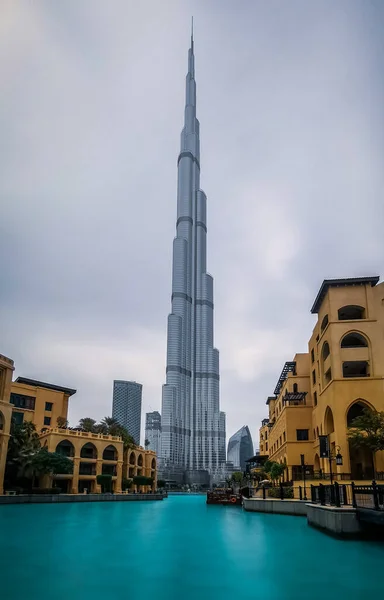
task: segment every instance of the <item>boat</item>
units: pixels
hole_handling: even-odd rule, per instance
[[[234,493],[231,488],[216,488],[207,492],[207,496],[206,503],[209,504],[223,505],[242,506],[242,495],[238,493]]]

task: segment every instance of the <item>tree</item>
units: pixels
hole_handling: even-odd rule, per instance
[[[365,408],[360,416],[356,417],[352,422],[348,432],[348,438],[352,445],[356,447],[364,447],[374,453],[384,449],[384,412],[378,412]]]
[[[41,448],[39,437],[36,431],[35,425],[31,422],[25,422],[21,424],[16,424],[13,420],[11,423],[10,438],[8,448],[6,463],[6,480],[13,483],[22,478],[28,478],[32,476],[31,464],[34,456]]]
[[[280,478],[283,474],[286,468],[286,467],[285,463],[281,464],[274,461],[267,461],[264,465],[264,469],[265,471],[269,476],[274,481]]]
[[[236,471],[232,473],[231,480],[234,484],[239,486],[240,487],[243,481],[243,473],[239,471],[237,473]]]
[[[80,419],[79,424],[80,429],[84,431],[90,432],[94,432],[96,431],[95,426],[97,421],[89,417],[85,417],[85,418]]]
[[[153,478],[139,475],[134,477],[133,478],[133,484],[137,486],[151,486],[153,483]]]
[[[159,489],[167,487],[166,486],[166,481],[164,480],[161,479],[157,480],[157,486]]]
[[[68,429],[69,425],[69,423],[67,419],[63,417],[59,416],[57,419],[57,427],[60,428],[64,429]]]
[[[146,449],[148,449],[146,448],[150,445],[150,441],[147,439],[145,439],[144,445]]]
[[[127,429],[118,422],[115,418],[111,417],[105,417],[100,423],[96,425],[96,431],[105,435],[118,436],[122,438],[125,449],[130,448],[135,448],[136,446],[133,437],[129,433]]]

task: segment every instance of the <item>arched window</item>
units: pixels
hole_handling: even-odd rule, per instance
[[[298,385],[299,384],[295,383],[293,385],[293,393],[298,393]]]
[[[328,342],[327,341],[323,344],[322,349],[322,360],[325,361],[326,359],[330,354],[330,350]]]
[[[355,305],[350,305],[342,307],[338,310],[338,320],[356,320],[365,318],[365,310],[363,307]]]
[[[324,331],[327,326],[329,321],[328,319],[328,315],[325,315],[322,321],[321,326],[321,334]]]
[[[0,431],[2,431],[4,429],[5,421],[4,417],[1,411],[0,412]]]
[[[114,445],[109,445],[104,449],[103,453],[103,457],[102,455],[103,460],[109,460],[116,461],[118,460],[117,455],[118,454],[116,449]]]
[[[62,440],[56,447],[56,448],[55,452],[62,455],[63,456],[69,457],[73,457],[75,454],[75,450],[73,444],[68,440]]]
[[[369,406],[367,404],[360,400],[357,401],[351,405],[347,413],[347,426],[349,427],[353,426],[353,420],[358,417],[362,416],[365,410],[371,410]]]
[[[83,458],[93,459],[97,459],[97,450],[93,443],[88,442],[81,448],[80,457]]]
[[[334,432],[334,420],[332,410],[328,406],[325,413],[324,424],[324,429],[325,435],[328,435]]]
[[[365,337],[361,334],[356,332],[352,332],[344,336],[341,341],[341,348],[349,348],[368,347],[368,343]]]
[[[151,464],[151,469],[154,470],[156,469],[156,462],[155,458],[153,458]]]
[[[131,465],[135,465],[136,460],[135,459],[135,453],[133,452],[131,452],[129,460],[129,462]]]
[[[138,466],[141,467],[143,466],[143,458],[141,454],[140,454],[138,458]]]

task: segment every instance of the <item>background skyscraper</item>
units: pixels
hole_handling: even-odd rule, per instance
[[[141,413],[142,401],[142,384],[132,381],[114,380],[113,389],[113,394],[112,417],[116,419],[119,423],[125,427],[133,438],[136,444],[140,444]]]
[[[189,474],[189,480],[200,481],[202,470],[212,475],[220,468],[223,453],[220,432],[225,432],[224,413],[220,417],[219,394],[219,352],[214,348],[213,323],[213,278],[206,271],[206,238],[207,234],[206,213],[206,195],[200,188],[200,156],[199,123],[196,117],[196,85],[195,81],[193,37],[191,37],[191,46],[188,56],[188,71],[186,79],[186,102],[183,129],[181,135],[181,147],[178,159],[178,182],[176,236],[173,244],[172,309],[168,319],[166,383],[163,387],[162,400],[162,456],[168,466],[183,467]]]
[[[233,464],[235,469],[238,469],[244,471],[246,467],[246,460],[250,458],[254,455],[254,449],[251,434],[248,426],[244,426],[234,434],[229,440],[228,445],[227,460]]]
[[[145,434],[145,440],[149,441],[148,449],[152,450],[159,454],[160,450],[161,434],[161,415],[157,410],[152,412],[146,413]]]

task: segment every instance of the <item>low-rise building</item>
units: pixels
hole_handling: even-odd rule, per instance
[[[75,389],[60,386],[36,380],[23,377],[19,377],[12,383],[11,390],[10,401],[12,405],[12,417],[15,422],[19,424],[25,421],[29,421],[34,423],[38,432],[40,432],[45,428],[55,427],[60,418],[64,421],[67,419],[69,398],[76,393]]]

